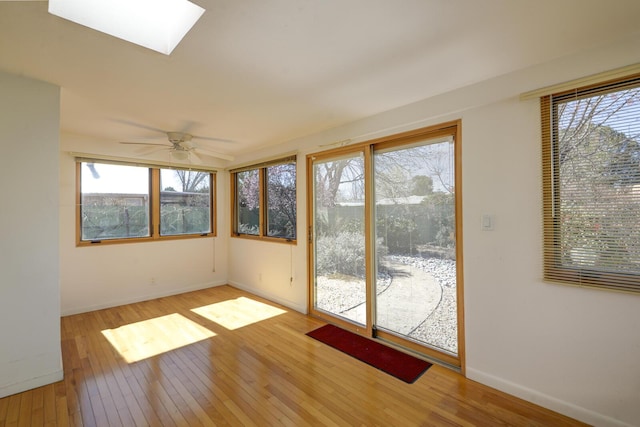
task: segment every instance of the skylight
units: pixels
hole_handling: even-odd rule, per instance
[[[127,41],[137,44],[164,54],[169,55],[204,12],[203,8],[186,0],[49,0],[49,13]]]

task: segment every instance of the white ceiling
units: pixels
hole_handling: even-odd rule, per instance
[[[640,0],[194,0],[207,11],[169,57],[47,14],[46,1],[0,1],[0,70],[49,82],[62,86],[61,131],[96,137],[129,151],[132,147],[118,144],[122,140],[133,141],[164,137],[156,130],[187,131],[200,136],[222,138],[233,142],[203,140],[200,144],[223,153],[236,155],[324,130],[464,86],[637,34],[640,30]]]

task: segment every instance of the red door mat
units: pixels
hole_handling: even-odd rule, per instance
[[[432,364],[397,350],[343,329],[327,324],[306,334],[317,340],[341,351],[397,378],[408,383],[414,383]]]

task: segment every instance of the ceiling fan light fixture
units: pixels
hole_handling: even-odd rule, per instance
[[[177,45],[203,14],[205,10],[201,7],[187,0],[49,0],[49,13],[113,36],[142,46],[164,54],[169,55]]]
[[[185,150],[171,150],[170,152],[173,159],[175,160],[182,161],[186,161],[189,157],[189,151]]]

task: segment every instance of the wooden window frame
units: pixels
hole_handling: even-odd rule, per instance
[[[216,206],[217,196],[216,192],[217,174],[213,171],[198,170],[196,171],[209,173],[210,183],[210,233],[201,233],[170,235],[160,235],[160,169],[197,170],[189,168],[158,166],[147,166],[149,171],[149,216],[150,236],[122,238],[86,240],[82,240],[82,196],[81,187],[82,163],[91,159],[76,159],[76,246],[80,247],[89,246],[98,246],[114,244],[150,242],[164,240],[175,240],[192,239],[217,236],[217,211]],[[124,166],[141,166],[135,163],[115,162]],[[113,164],[113,162],[96,159],[94,163]]]
[[[609,272],[598,268],[574,267],[565,266],[560,259],[561,248],[558,243],[561,232],[561,220],[558,216],[557,206],[561,204],[558,167],[559,157],[559,151],[557,147],[557,136],[559,132],[556,106],[558,102],[565,102],[568,94],[573,94],[577,98],[609,93],[623,90],[620,85],[624,85],[628,82],[640,82],[640,74],[634,74],[612,80],[594,83],[587,86],[579,87],[557,93],[541,96],[540,101],[542,148],[543,231],[543,279],[548,282],[574,286],[634,293],[640,293],[640,274],[630,273],[619,273]]]
[[[267,169],[272,166],[283,164],[293,163],[296,167],[296,194],[297,192],[297,159],[295,155],[273,160],[236,169],[230,170],[230,191],[231,199],[230,208],[231,212],[230,216],[231,220],[231,237],[290,244],[297,245],[297,229],[295,238],[291,238],[268,236],[266,230],[266,224],[268,223],[267,200]],[[238,210],[237,177],[238,173],[257,169],[259,178],[259,231],[257,235],[242,233],[238,232]]]
[[[308,288],[307,311],[312,317],[316,317],[366,337],[380,339],[388,345],[415,352],[464,374],[466,370],[466,359],[464,301],[464,277],[462,205],[462,120],[456,120],[391,135],[307,155],[306,163],[307,185],[307,266],[307,284]],[[455,142],[454,149],[455,169],[455,212],[454,217],[456,233],[456,261],[458,265],[456,271],[457,322],[457,339],[458,349],[457,356],[444,350],[413,342],[379,330],[374,331],[369,327],[364,328],[349,321],[328,314],[314,307],[314,261],[313,203],[313,164],[315,160],[362,152],[364,159],[365,175],[371,177],[373,174],[371,158],[376,151],[394,147],[400,147],[422,142],[426,139],[432,139],[451,136]],[[365,185],[365,239],[372,240],[375,221],[372,189],[370,185]],[[367,267],[366,288],[366,300],[372,299],[373,285],[372,281],[376,274],[372,250],[372,243],[368,242],[365,246]],[[366,321],[367,326],[372,326],[371,313],[368,309]]]

